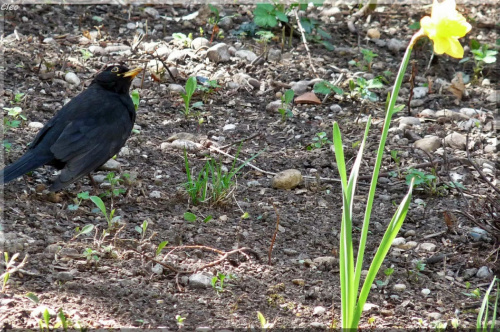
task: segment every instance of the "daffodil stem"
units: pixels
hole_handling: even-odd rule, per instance
[[[361,233],[360,244],[366,243],[369,225],[374,198],[376,186],[382,161],[383,154],[386,141],[391,120],[394,113],[394,108],[407,67],[409,61],[413,46],[418,39],[423,36],[423,31],[419,30],[412,38],[407,48],[400,66],[389,102],[387,108],[381,137],[374,169],[364,217],[363,227]],[[363,248],[359,248],[357,256],[355,274],[355,289],[359,289],[361,271],[363,267],[364,252]],[[362,291],[358,300],[358,306],[365,303],[369,292],[364,292]],[[363,307],[357,307],[352,322],[359,322],[359,321]],[[370,285],[364,285],[363,288],[366,286],[372,286]]]

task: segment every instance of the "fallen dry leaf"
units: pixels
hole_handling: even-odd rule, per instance
[[[322,103],[321,102],[318,97],[313,93],[315,92],[307,92],[303,94],[302,95],[295,98],[295,103],[298,104],[314,104],[318,105]]]

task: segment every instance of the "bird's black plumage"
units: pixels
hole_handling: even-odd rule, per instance
[[[0,184],[9,182],[22,175],[44,165],[51,165],[62,170],[51,186],[50,191],[57,191],[95,170],[116,154],[123,146],[130,135],[136,118],[135,109],[129,93],[132,80],[140,72],[141,68],[130,70],[123,66],[110,66],[96,76],[89,87],[66,104],[39,132],[25,154],[15,162],[0,171]]]

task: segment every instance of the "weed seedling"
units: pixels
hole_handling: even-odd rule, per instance
[[[227,278],[227,280],[235,279],[235,277],[234,276],[230,274],[228,275],[218,272],[216,276],[215,276],[211,279],[211,283],[212,287],[216,290],[217,294],[224,292],[224,282]]]
[[[78,194],[77,193],[77,197],[73,200],[74,204],[72,204],[68,205],[68,210],[73,211],[77,210],[81,204],[83,200],[87,200],[91,197],[90,196],[88,191],[86,191]]]
[[[15,106],[16,107],[9,108],[3,107],[5,108],[2,108],[8,112],[6,116],[4,118],[4,131],[5,131],[11,128],[18,128],[20,125],[22,121],[26,121],[28,119],[22,114],[22,109],[21,107]]]
[[[177,324],[180,327],[178,328],[182,328],[184,326],[184,322],[186,318],[187,317],[183,317],[180,315],[176,315],[175,317]]]
[[[317,135],[312,139],[313,141],[313,143],[308,146],[308,150],[314,149],[318,149],[323,147],[324,145],[329,144],[333,144],[333,142],[329,140],[326,133],[324,132],[320,132],[315,134]]]
[[[400,161],[401,161],[399,156],[398,155],[398,151],[396,150],[392,150],[390,151],[391,157],[395,163],[397,168],[398,176],[399,177],[401,177],[400,168]]]
[[[202,102],[198,102],[192,105],[190,105],[191,101],[191,99],[197,87],[197,82],[196,77],[192,76],[187,80],[185,88],[186,93],[181,93],[181,95],[184,101],[184,109],[183,113],[186,118],[190,116],[190,112],[191,108],[198,107],[202,106]]]
[[[99,260],[98,252],[97,251],[90,248],[86,248],[83,253],[83,256],[86,257],[87,261],[89,262],[93,261],[96,265]]]
[[[90,199],[98,208],[102,213],[104,216],[106,220],[108,225],[108,229],[110,229],[114,227],[117,223],[120,218],[120,216],[114,216],[115,212],[115,209],[112,209],[108,215],[106,207],[105,205],[101,198],[97,196],[91,196]]]
[[[13,101],[10,101],[11,104],[17,104],[19,103],[24,99],[25,93],[16,93],[14,96],[14,97]]]
[[[148,225],[148,221],[146,220],[144,220],[141,226],[135,226],[135,230],[141,235],[141,241],[143,241],[144,240]]]
[[[352,80],[349,81],[349,88],[351,92],[351,96],[355,96],[359,95],[361,98],[370,100],[371,101],[378,101],[378,96],[373,92],[369,90],[371,89],[378,88],[382,88],[383,86],[382,82],[377,78],[367,80],[361,77],[358,77],[355,82]]]
[[[478,41],[473,39],[470,44],[471,50],[472,55],[473,53],[474,67],[474,77],[476,80],[483,76],[483,70],[486,65],[496,62],[496,56],[498,52],[497,50],[490,50],[488,45],[486,44],[481,45]],[[470,56],[460,60],[460,63],[464,63],[470,61]]]
[[[172,37],[182,45],[185,47],[190,47],[193,37],[191,33],[187,36],[185,34],[181,33],[174,33],[173,32]]]
[[[293,117],[293,114],[291,108],[290,110],[290,106],[293,100],[294,95],[294,91],[292,89],[286,90],[284,94],[281,98],[281,108],[277,109],[281,115],[283,123],[284,122],[289,118]]]
[[[332,92],[338,95],[342,95],[344,93],[342,89],[338,87],[327,81],[323,80],[323,81],[316,83],[315,84],[313,90],[316,93],[327,95],[332,94]]]

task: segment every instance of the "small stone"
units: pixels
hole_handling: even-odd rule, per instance
[[[436,151],[437,149],[441,147],[441,140],[439,137],[435,136],[429,136],[431,137],[426,137],[422,139],[415,141],[414,144],[415,147],[423,150],[429,153]]]
[[[158,275],[162,275],[163,273],[163,266],[159,264],[155,264],[151,269],[153,273],[157,274]]]
[[[30,122],[28,125],[29,129],[30,128],[40,129],[43,128],[44,125],[42,123],[38,122]]]
[[[322,306],[316,306],[313,310],[313,316],[317,316],[322,315],[326,312],[326,308]]]
[[[239,50],[235,52],[235,56],[248,61],[249,62],[250,62],[254,61],[257,57],[257,56],[254,52],[247,50]]]
[[[330,106],[330,111],[334,112],[335,113],[339,113],[343,111],[342,107],[341,106],[337,104],[334,104]]]
[[[429,295],[431,291],[429,289],[425,288],[424,289],[423,288],[421,292],[424,296],[428,296]]]
[[[234,124],[227,124],[223,127],[223,131],[228,131],[236,129],[236,125]]]
[[[168,88],[171,92],[178,93],[180,94],[181,93],[185,94],[185,90],[183,86],[178,84],[170,84],[169,83]]]
[[[226,62],[230,60],[230,55],[228,50],[228,46],[224,43],[220,43],[215,45],[208,49],[207,54],[208,59],[213,62],[218,63],[222,62]]]
[[[79,85],[81,81],[80,80],[76,74],[72,72],[67,72],[65,76],[65,81],[75,86],[77,86]]]
[[[271,182],[271,186],[276,189],[292,189],[299,185],[302,180],[302,176],[299,170],[295,169],[289,169],[284,171],[277,173]]]
[[[428,313],[427,315],[430,319],[435,320],[440,320],[442,316],[442,314],[437,312],[432,312],[434,313]]]
[[[190,276],[189,277],[189,286],[195,288],[207,288],[211,286],[211,281],[212,277],[202,273],[197,273]]]
[[[274,62],[279,62],[281,59],[281,50],[277,49],[270,49],[268,53],[268,60]]]
[[[419,118],[407,116],[406,117],[402,117],[399,119],[400,125],[408,125],[417,126],[421,126],[421,122]]]
[[[392,246],[396,247],[400,247],[400,246],[405,244],[406,243],[406,239],[403,237],[398,237],[394,239],[392,243]]]
[[[210,44],[208,39],[201,37],[196,37],[191,43],[191,48],[195,50],[197,50],[203,47],[208,47],[209,45]]]
[[[417,87],[413,89],[413,94],[414,92],[413,98],[417,99],[421,99],[425,97],[428,93],[429,88],[427,87]]]
[[[100,167],[99,166],[99,170],[108,171],[120,171],[121,169],[121,164],[117,161],[113,159],[109,159],[105,164]]]
[[[371,39],[379,39],[381,35],[379,30],[375,28],[372,28],[367,30],[367,36]]]
[[[424,109],[423,111],[419,113],[420,116],[424,118],[435,118],[436,116],[436,112],[434,110],[428,109]]]
[[[399,292],[405,291],[407,287],[406,286],[405,284],[396,284],[393,286],[393,290]]]
[[[418,245],[418,243],[414,241],[410,241],[404,244],[399,246],[398,248],[405,250],[410,250],[416,248]]]
[[[453,132],[445,137],[444,141],[445,145],[455,149],[461,150],[465,150],[466,144],[466,136],[456,132]]]
[[[422,243],[419,248],[424,251],[430,252],[434,252],[436,249],[436,245],[433,243]]]
[[[161,198],[161,193],[158,191],[152,191],[149,195],[150,198]]]
[[[129,24],[128,22],[126,26],[127,28],[127,29],[131,30],[136,29],[136,24],[131,22]]]
[[[280,100],[275,100],[277,101],[270,102],[270,103],[266,105],[266,111],[269,112],[277,112],[280,107],[281,109],[282,104],[282,101]]]
[[[292,282],[294,284],[302,287],[305,286],[305,280],[303,279],[293,279]]]
[[[478,272],[478,269],[476,268],[471,268],[469,269],[465,269],[463,272],[462,276],[464,280],[470,279],[472,277]]]
[[[304,94],[307,90],[310,82],[308,81],[303,80],[295,83],[291,85],[291,89],[294,91],[295,95],[300,95]]]
[[[74,278],[74,272],[76,271],[63,271],[65,272],[60,272],[55,274],[54,276],[56,280],[63,281],[63,282],[73,280]]]
[[[152,7],[146,7],[144,10],[145,13],[150,16],[154,18],[154,19],[158,19],[160,16],[158,10]]]
[[[402,50],[406,48],[406,42],[403,42],[395,38],[393,38],[389,40],[387,44],[387,48],[390,49],[388,50],[394,53],[397,53]]]
[[[416,235],[416,231],[414,230],[409,230],[405,232],[404,235],[405,238],[412,237]]]
[[[481,266],[483,267],[480,267],[476,274],[477,277],[481,279],[488,279],[492,277],[493,276],[493,272],[492,271],[489,267],[485,266]]]

